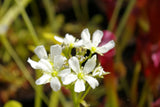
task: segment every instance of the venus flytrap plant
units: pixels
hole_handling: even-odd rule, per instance
[[[114,41],[111,41],[104,45],[100,47],[98,46],[101,41],[103,35],[102,31],[98,30],[96,30],[93,34],[92,43],[90,40],[90,35],[88,29],[84,29],[81,34],[81,40],[79,40],[72,36],[73,35],[66,34],[64,39],[60,38],[58,38],[62,44],[63,45],[52,45],[50,48],[50,55],[48,56],[46,51],[43,45],[39,46],[38,45],[34,51],[35,53],[39,58],[40,59],[38,62],[34,61],[29,58],[28,57],[28,61],[32,67],[32,68],[37,69],[41,69],[43,74],[36,82],[37,85],[41,85],[44,84],[49,83],[54,92],[60,90],[62,85],[66,87],[71,91],[73,99],[74,105],[74,107],[79,107],[80,103],[84,103],[85,101],[83,100],[88,93],[91,88],[94,89],[99,85],[97,78],[103,78],[103,76],[109,74],[109,72],[105,72],[99,63],[97,59],[97,55],[95,53],[102,55],[114,47]],[[75,48],[75,55],[71,55],[73,54],[71,53],[73,48]],[[85,56],[85,55],[89,49],[90,53],[89,56]]]

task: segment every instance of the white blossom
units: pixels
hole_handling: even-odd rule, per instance
[[[82,46],[82,40],[75,40],[77,39],[73,36],[69,34],[66,34],[64,39],[63,42],[64,44],[69,46],[72,47],[77,47]]]
[[[73,82],[75,82],[74,91],[76,92],[80,92],[85,91],[85,80],[93,89],[99,85],[99,84],[96,78],[95,78],[90,74],[94,69],[96,65],[96,55],[94,55],[91,59],[87,59],[89,60],[85,63],[84,68],[81,67],[79,63],[79,59],[78,61],[77,57],[73,57],[69,59],[69,64],[70,68],[74,71],[72,72],[68,75],[65,76],[63,82],[63,84],[67,85]]]
[[[45,84],[50,82],[50,85],[53,90],[56,91],[60,90],[61,86],[61,81],[60,83],[59,77],[63,78],[66,75],[70,73],[70,68],[61,70],[62,67],[66,58],[61,55],[62,50],[61,46],[57,45],[52,45],[50,48],[50,56],[48,59],[47,53],[43,45],[39,46],[38,45],[34,51],[35,53],[40,59],[38,62],[34,61],[29,58],[28,59],[27,61],[29,62],[32,67],[32,68],[37,69],[39,69],[43,71],[43,75],[37,80],[36,81],[35,83],[38,85]]]
[[[110,72],[105,72],[101,66],[97,66],[99,67],[96,67],[92,74],[92,76],[96,77],[95,76],[102,78],[103,78],[104,75],[110,74]]]
[[[91,39],[89,31],[87,28],[83,30],[81,34],[81,36],[83,43],[84,47],[88,49],[93,53],[95,52],[101,55],[102,55],[107,52],[115,46],[115,44],[113,40],[109,41],[109,42],[102,46],[98,46],[100,43],[103,36],[103,32],[99,30],[96,30],[93,34],[92,40],[91,42],[90,37]]]

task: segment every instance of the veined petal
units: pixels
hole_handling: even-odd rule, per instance
[[[62,66],[63,65],[65,60],[66,60],[66,58],[60,55],[56,55],[54,58],[54,68],[55,70],[59,70]]]
[[[97,53],[98,53],[102,54],[107,52],[114,47],[115,47],[115,42],[112,40],[110,41],[106,44],[100,47],[97,47]]]
[[[82,40],[86,42],[90,42],[90,34],[88,29],[87,28],[83,30],[81,34],[81,36]]]
[[[38,62],[34,61],[29,58],[28,58],[27,62],[31,65],[32,68],[36,69],[40,69]]]
[[[76,73],[80,72],[80,68],[79,61],[76,57],[73,57],[69,59],[69,65],[72,70]]]
[[[50,55],[52,62],[54,58],[54,56],[59,55],[61,55],[62,49],[63,48],[59,45],[52,45],[50,48]]]
[[[47,72],[51,72],[52,70],[52,66],[49,61],[44,59],[40,59],[40,61],[38,63],[38,67],[40,67],[43,71]]]
[[[34,51],[35,53],[39,58],[39,59],[43,58],[47,58],[47,53],[44,46],[42,45],[38,46],[37,46]]]
[[[61,86],[61,84],[58,78],[56,77],[52,77],[50,84],[51,88],[55,91],[56,91],[60,90]]]
[[[90,76],[85,76],[85,78],[84,78],[93,89],[99,85],[99,82],[97,81],[98,80]]]
[[[73,35],[66,34],[64,40],[64,44],[70,44],[75,42],[75,37],[71,36]]]
[[[99,30],[96,30],[93,34],[92,43],[93,43],[95,47],[97,47],[101,41],[101,40],[103,36],[103,32]]]
[[[44,74],[38,79],[37,79],[35,83],[38,85],[46,84],[46,83],[50,82],[51,75],[45,74]]]
[[[59,72],[58,76],[63,77],[68,76],[66,75],[70,74],[71,70],[68,68],[69,69],[65,69]]]
[[[71,74],[70,74],[66,76],[62,79],[63,84],[66,85],[67,85],[73,82],[78,78],[77,75]]]
[[[80,92],[85,91],[85,87],[84,80],[80,79],[78,79],[75,84],[74,89],[74,91],[79,93]]]
[[[91,73],[90,72],[95,68],[96,64],[96,55],[94,55],[94,57],[93,55],[91,59],[87,59],[89,60],[85,63],[83,71],[85,74]]]

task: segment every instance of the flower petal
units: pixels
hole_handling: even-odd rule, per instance
[[[80,72],[80,67],[78,59],[75,57],[73,57],[69,59],[69,65],[72,70],[76,73]]]
[[[78,40],[80,41],[76,41],[74,45],[76,47],[84,46],[83,45],[83,40]]]
[[[65,69],[59,72],[58,76],[63,77],[67,76],[71,71],[69,68],[67,69]]]
[[[42,45],[38,46],[37,46],[34,51],[35,53],[39,58],[39,59],[43,58],[47,58],[47,53],[44,46]]]
[[[64,39],[58,36],[54,36],[54,39],[59,42],[61,43],[65,40]]]
[[[55,70],[59,70],[62,66],[63,65],[65,60],[66,60],[66,58],[60,55],[56,55],[54,58],[54,66]]]
[[[99,30],[96,30],[93,34],[92,43],[93,43],[95,47],[97,47],[101,41],[101,40],[103,36],[103,32]]]
[[[44,71],[47,72],[51,72],[52,70],[52,66],[49,61],[44,59],[40,59],[40,61],[38,63],[38,67]]]
[[[81,36],[82,40],[86,42],[90,42],[90,34],[88,29],[87,28],[83,30],[81,34]]]
[[[36,69],[40,69],[39,66],[38,62],[34,61],[29,58],[28,58],[27,62],[31,65],[32,68]]]
[[[84,78],[93,89],[99,85],[99,82],[97,81],[98,80],[90,76],[85,76],[85,78]]]
[[[91,59],[87,59],[89,60],[85,63],[83,71],[85,74],[91,73],[90,72],[95,68],[96,64],[96,55],[94,55],[94,57],[93,55]]]
[[[50,55],[52,62],[54,58],[54,56],[59,55],[61,55],[62,49],[63,48],[59,45],[52,45],[50,48]]]
[[[67,44],[65,45],[70,44],[75,42],[75,37],[71,36],[73,35],[66,34],[64,40],[64,44]]]
[[[38,79],[37,79],[35,83],[38,85],[45,84],[49,82],[51,77],[51,75],[45,74],[44,74]]]
[[[55,91],[56,91],[60,90],[61,86],[61,84],[58,78],[56,77],[52,77],[50,84],[51,88]]]
[[[73,82],[77,79],[77,75],[71,74],[70,74],[66,76],[62,79],[63,84],[66,85],[67,85]]]
[[[102,54],[107,52],[115,46],[115,42],[112,40],[110,41],[106,44],[102,46],[97,48],[97,53]]]
[[[82,79],[78,79],[75,84],[74,89],[74,91],[79,93],[80,92],[85,91],[85,85],[83,80]]]

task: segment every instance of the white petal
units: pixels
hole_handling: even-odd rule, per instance
[[[83,41],[88,42],[90,42],[90,34],[88,29],[87,28],[83,30],[81,34],[81,39],[82,37]]]
[[[101,40],[103,36],[103,32],[99,30],[96,30],[93,34],[92,43],[93,43],[95,47],[97,47],[101,41]]]
[[[114,47],[115,47],[115,42],[112,40],[110,41],[106,44],[100,47],[97,47],[97,53],[98,53],[102,54],[107,52]]]
[[[78,40],[80,41],[76,41],[74,45],[76,47],[84,46],[83,45],[83,40]]]
[[[61,43],[62,43],[64,39],[58,36],[54,36],[55,40],[56,40]]]
[[[54,56],[59,55],[61,55],[62,49],[63,48],[59,45],[52,45],[50,48],[50,56],[52,61],[54,58]]]
[[[59,72],[58,75],[58,76],[63,77],[67,76],[71,71],[69,68],[67,69],[65,69]]]
[[[74,89],[74,91],[79,93],[80,92],[85,91],[85,85],[83,80],[82,79],[78,79],[75,84]]]
[[[70,44],[75,42],[75,37],[71,36],[73,35],[66,34],[64,40],[64,44]]]
[[[44,46],[42,44],[41,46],[37,46],[34,51],[37,56],[41,59],[42,58],[47,58],[47,53]]]
[[[49,82],[51,77],[51,75],[45,74],[44,74],[38,79],[37,79],[35,83],[38,85],[45,84]]]
[[[90,76],[85,76],[85,78],[84,78],[93,89],[99,85],[98,81],[96,81],[98,80]]]
[[[87,59],[89,60],[85,63],[83,71],[85,74],[91,73],[90,72],[95,68],[96,64],[96,55],[94,55],[94,57],[93,55],[91,59]]]
[[[58,78],[56,77],[52,77],[50,84],[51,88],[55,91],[56,91],[60,90],[61,86],[61,84]]]
[[[67,85],[73,82],[77,79],[77,75],[71,74],[70,74],[66,76],[62,79],[63,84],[66,85]]]
[[[76,57],[73,57],[69,59],[69,65],[72,70],[76,73],[80,72],[80,68],[79,61]]]
[[[36,69],[40,69],[39,66],[38,62],[34,61],[29,58],[28,58],[27,62],[32,66],[32,68]]]
[[[38,63],[38,67],[42,69],[43,71],[47,72],[51,72],[52,70],[52,66],[49,61],[44,59],[40,59],[40,61]]]
[[[55,70],[59,70],[62,66],[63,65],[65,60],[66,60],[66,58],[60,55],[56,55],[54,58],[54,66]]]

